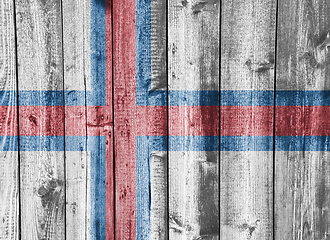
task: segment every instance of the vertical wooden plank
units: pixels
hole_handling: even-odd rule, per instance
[[[63,152],[46,152],[44,151],[36,152],[31,150],[22,152],[21,153],[21,189],[22,199],[21,204],[22,228],[21,239],[65,239],[64,206],[65,199],[64,196],[64,175]]]
[[[208,239],[212,240],[219,239],[219,213],[218,209],[219,199],[219,183],[218,178],[219,174],[218,163],[219,152],[202,152],[192,151],[186,152],[176,151],[170,153],[169,159],[171,162],[169,166],[169,171],[170,177],[169,181],[170,193],[169,197],[170,207],[169,225],[170,231],[170,239]]]
[[[90,36],[89,32],[90,26],[90,1],[63,1],[63,23],[64,27],[63,32],[64,64],[64,87],[65,91],[81,90],[83,93],[78,102],[84,105],[80,107],[65,107],[66,115],[65,123],[66,127],[66,135],[70,135],[72,128],[75,129],[81,127],[78,125],[84,125],[83,130],[80,134],[85,137],[80,139],[83,142],[77,142],[78,145],[85,145],[87,138],[86,118],[85,97],[85,84],[90,84]],[[91,178],[86,174],[90,166],[90,162],[87,158],[87,153],[84,151],[74,152],[66,151],[65,155],[66,159],[65,165],[66,173],[66,239],[85,239],[90,236],[90,213],[87,194],[90,194],[87,181]],[[65,105],[70,105],[70,97],[65,97]],[[73,104],[79,100],[77,99]]]
[[[87,148],[91,151],[97,151],[98,154],[91,152],[92,159],[91,160],[90,174],[91,180],[90,186],[91,192],[91,203],[90,207],[91,213],[91,239],[95,240],[100,239],[110,239],[114,238],[114,187],[113,177],[114,173],[113,164],[113,114],[112,103],[113,99],[112,94],[112,44],[111,1],[101,0],[91,0],[91,36],[90,40],[91,48],[91,77],[90,81],[91,85],[91,89],[90,94],[87,94],[87,134],[92,137],[88,137]],[[93,140],[93,136],[97,136],[96,142]]]
[[[213,136],[211,132],[218,134],[218,117],[208,122],[210,116],[205,105],[211,105],[214,111],[218,113],[219,87],[219,45],[220,1],[215,0],[205,1],[187,1],[169,0],[168,5],[168,56],[169,119],[170,138],[169,149],[169,239],[219,239],[219,213],[218,198],[219,190],[217,180],[219,176],[219,157],[217,152],[212,154],[192,152],[190,138],[185,138],[179,143],[171,141],[171,135],[175,135],[179,132],[181,136],[194,137],[191,135],[206,136]],[[177,148],[177,144],[179,148],[188,150],[183,152],[171,152],[171,149]],[[205,143],[201,137],[198,145],[203,146],[216,143]],[[195,125],[197,119],[201,119],[201,124]],[[216,128],[208,132],[214,125]],[[216,122],[213,126],[211,122]]]
[[[73,182],[73,192],[67,192],[67,199],[71,199],[67,207],[67,223],[70,219],[75,220],[67,231],[67,238],[77,238],[77,233],[81,238],[94,239],[114,239],[114,225],[113,148],[112,92],[112,44],[111,1],[99,1],[93,0],[88,2],[74,1],[64,1],[63,11],[64,17],[64,52],[65,80],[66,136],[78,136],[76,144],[79,145],[81,158],[81,164],[76,164],[75,168],[68,169],[68,182],[70,176],[74,177],[84,173],[86,177],[85,181]],[[67,157],[67,165],[72,164]],[[73,202],[75,211],[70,207]]]
[[[221,239],[273,239],[273,187],[272,183],[273,173],[273,156],[272,152],[273,140],[273,113],[274,65],[276,18],[276,0],[261,1],[257,0],[242,1],[238,0],[232,0],[222,2],[221,49],[221,105],[228,105],[221,107],[221,146],[220,165],[221,171],[220,194],[220,225]],[[264,120],[265,116],[271,119]]]
[[[279,11],[277,56],[276,107],[276,144],[278,148],[276,154],[276,181],[275,189],[276,193],[275,206],[275,239],[329,239],[330,228],[329,215],[330,188],[328,147],[327,116],[329,110],[326,106],[330,88],[329,81],[329,53],[328,49],[330,21],[330,3],[326,1],[279,1]]]
[[[16,2],[16,12],[18,52],[18,85],[20,99],[19,104],[33,107],[20,107],[20,139],[22,143],[21,166],[21,217],[22,221],[21,234],[21,239],[65,239],[65,187],[64,164],[64,138],[55,136],[64,136],[63,92],[62,30],[61,1],[31,1],[21,0]],[[38,136],[29,138],[23,135]],[[31,90],[23,93],[22,90]]]
[[[140,144],[137,143],[136,175],[137,201],[137,239],[168,239],[167,216],[168,205],[167,202],[167,165],[167,117],[167,56],[166,33],[167,7],[166,0],[137,0],[136,5],[136,103],[140,121],[138,135],[147,136],[160,136],[161,141],[157,142],[152,141],[153,137],[147,138],[140,138]],[[147,156],[144,157],[139,155],[139,151],[147,152]]]
[[[151,44],[151,74],[152,78],[151,83],[151,90],[167,90],[167,61],[166,57],[167,55],[166,34],[167,8],[165,0],[151,0],[150,10],[151,24],[150,42]]]
[[[82,149],[86,150],[87,134],[86,109],[86,88],[90,90],[90,10],[90,1],[62,1],[63,7],[63,27],[64,71],[64,89],[67,94],[65,94],[65,116],[66,136],[74,135],[78,134],[73,129],[83,128],[79,133],[83,137],[79,138],[80,142],[74,143]],[[90,205],[90,176],[87,174],[90,167],[90,160],[86,151],[69,151],[66,146],[65,160],[66,180],[66,239],[90,239],[90,233],[91,229],[90,224]],[[77,89],[83,93],[78,97],[71,97]],[[69,106],[71,105],[79,105],[77,106]]]
[[[136,9],[135,0],[113,1],[113,41],[114,101],[114,132],[115,136],[114,140],[115,158],[115,177],[116,181],[115,192],[115,211],[116,215],[115,228],[115,239],[136,239],[136,169],[135,158],[136,154],[135,145],[136,142],[134,128],[136,117],[135,102],[136,60],[136,56],[135,52],[136,44],[136,17],[135,13]]]
[[[150,239],[167,239],[168,234],[167,229],[168,224],[167,217],[167,185],[167,152],[153,152],[151,156],[150,171],[150,181],[151,201],[150,210],[151,226],[151,230]]]
[[[16,92],[16,64],[15,43],[14,14],[14,7],[13,2],[4,0],[0,2],[0,54],[2,57],[0,61],[0,239],[18,239],[19,235],[19,180],[18,170],[17,133],[17,125]]]

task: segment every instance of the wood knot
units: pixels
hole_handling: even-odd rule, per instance
[[[274,58],[269,57],[264,60],[265,61],[254,62],[250,59],[248,59],[245,63],[249,70],[254,72],[261,73],[269,71],[269,70],[274,68]]]
[[[200,13],[205,6],[207,2],[200,2],[192,6],[193,13],[196,14]]]
[[[186,7],[188,3],[188,1],[186,0],[184,0],[181,2],[182,6]]]
[[[36,126],[37,124],[37,117],[33,115],[32,114],[29,118],[29,120],[32,124]]]

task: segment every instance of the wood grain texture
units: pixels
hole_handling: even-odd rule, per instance
[[[151,0],[151,90],[167,90],[167,61],[166,57],[167,55],[166,36],[166,32],[167,8],[165,0]]]
[[[258,1],[250,1],[232,0],[222,2],[221,41],[221,91],[230,90],[274,90],[274,67],[276,19],[276,0]],[[272,183],[273,173],[273,152],[230,152],[222,151],[220,157],[220,187],[220,225],[221,239],[250,239],[273,239],[273,196],[273,187]],[[264,124],[262,119],[255,118],[254,110],[242,110],[247,117],[242,119],[237,110],[236,115],[231,117],[238,120],[238,124],[230,120],[220,129],[234,129],[251,125],[255,126],[262,125],[263,131],[273,133],[272,120]],[[258,130],[253,130],[248,136],[256,136]],[[273,116],[273,108],[267,110],[269,116]]]
[[[33,1],[21,0],[16,2],[17,39],[18,47],[18,73],[21,84],[19,84],[19,90],[63,90],[63,69],[62,44],[61,5],[59,1],[49,1],[35,0]]]
[[[219,59],[220,1],[215,0],[201,1],[187,1],[169,0],[168,6],[168,90],[173,91],[181,90],[188,91],[219,90]],[[206,152],[191,152],[169,152],[169,159],[169,235],[169,239],[219,239],[219,217],[218,198],[219,190],[218,182],[219,172],[218,164],[219,157],[218,152],[210,154]],[[174,119],[184,119],[179,132],[181,136],[191,135],[196,126],[200,136],[209,135],[206,125],[195,126],[187,118],[196,119],[200,118],[201,114],[206,112],[203,106],[196,106],[192,107],[169,108],[169,135],[176,134],[171,130],[176,130]],[[181,146],[184,150],[191,143],[183,141]],[[192,97],[198,99],[199,94],[195,93]],[[209,119],[209,115],[205,115],[205,119]],[[171,93],[168,99],[171,103]],[[173,147],[170,142],[169,150]],[[201,141],[200,145],[207,144]],[[201,101],[196,105],[202,105]],[[189,129],[194,129],[191,133]]]
[[[6,136],[8,137],[1,137],[0,146],[0,239],[9,240],[18,239],[19,235],[19,191],[18,158],[18,154],[13,150],[17,149],[17,140],[7,136],[17,136],[17,130],[16,126],[17,122],[17,112],[16,107],[8,106],[0,107],[0,127],[2,135]],[[0,2],[0,55],[2,56],[0,62],[0,91],[10,90],[9,94],[3,94],[0,98],[0,105],[8,103],[8,105],[16,105],[16,96],[15,92],[17,87],[16,82],[16,66],[14,16],[13,2],[4,0]]]
[[[38,90],[63,91],[63,73],[61,3],[57,1],[22,1],[16,1],[16,10],[18,54],[18,90]],[[51,145],[45,137],[35,144],[35,152],[22,152],[20,160],[21,164],[20,188],[21,196],[21,217],[22,221],[21,234],[21,239],[65,239],[65,165],[63,152],[43,152]],[[23,130],[27,129],[23,135],[37,136],[54,135],[64,135],[64,110],[62,106],[57,106],[46,111],[42,108],[36,108],[35,112],[30,112],[28,108],[21,108],[19,112]],[[64,149],[64,141],[55,146],[60,149]],[[46,103],[50,104],[58,99],[48,98]],[[52,119],[56,117],[57,121],[56,125],[51,124]],[[34,101],[31,99],[22,99],[21,104],[25,101]],[[37,99],[36,105],[40,104]]]
[[[131,0],[113,1],[113,58],[114,104],[114,112],[115,110],[114,122],[115,175],[116,183],[115,190],[115,211],[116,215],[115,228],[115,238],[124,240],[136,238],[136,166],[135,162],[136,150],[135,152],[136,141],[134,133],[137,122],[136,121],[135,96],[136,66],[136,14],[135,1]]]
[[[273,152],[233,152],[227,151],[221,153],[220,189],[221,239],[272,239],[272,227],[273,229],[272,216],[273,207],[272,200],[272,191],[273,187],[272,178],[273,161],[272,160]]]
[[[87,174],[86,169],[91,166],[87,164],[91,161],[87,159],[87,155],[85,151],[77,152],[70,152],[68,151],[65,153],[66,157],[66,200],[66,239],[86,239],[87,234],[89,235],[88,229],[91,229],[88,225],[89,221],[89,215],[86,214],[90,212],[88,210],[90,205],[87,205],[87,196],[90,192],[87,186],[90,185],[86,182],[91,179]]]
[[[168,55],[169,73],[169,90],[219,90],[219,35],[220,1],[216,0],[198,1],[199,0],[188,1],[170,0],[168,3]]]
[[[63,7],[63,30],[64,90],[69,91],[75,90],[86,91],[86,88],[90,89],[90,71],[90,2],[78,1],[62,1]],[[65,151],[66,199],[66,239],[90,239],[91,226],[90,211],[91,202],[90,197],[90,167],[90,155],[84,151],[75,152]],[[85,105],[80,107],[75,107],[73,112],[69,107],[65,108],[66,114],[65,124],[66,126],[66,131],[65,135],[72,133],[72,129],[76,129],[82,126],[83,130],[80,134],[86,137],[79,139],[82,141],[74,143],[84,149],[87,141],[87,124],[86,117],[87,113]],[[75,104],[79,103],[86,104],[85,93],[82,98],[73,100]],[[65,95],[65,105],[69,105],[69,102]]]
[[[274,69],[276,14],[276,0],[261,1],[255,0],[244,1],[238,0],[230,0],[222,3],[221,26],[221,90],[273,90],[274,86]]]
[[[153,152],[151,156],[150,163],[150,180],[151,202],[150,208],[151,230],[150,239],[167,239],[168,235],[168,227],[167,212],[168,206],[167,202],[168,198],[167,189],[168,185],[167,180],[167,171],[168,167],[167,160],[167,152]]]
[[[276,90],[330,90],[329,75],[328,53],[327,48],[329,41],[329,36],[328,36],[330,24],[330,18],[329,13],[330,9],[330,5],[326,0],[320,1],[312,1],[296,2],[284,1],[279,4],[279,14],[277,46],[277,63]]]
[[[328,152],[319,152],[304,151],[300,152],[276,152],[275,183],[275,239],[330,239],[329,203],[330,199],[329,190],[329,160]],[[327,48],[329,40],[330,19],[330,3],[326,1],[305,1],[299,2],[279,1],[279,14],[277,46],[277,63],[276,90],[330,90],[329,79],[329,52]],[[317,131],[322,129],[324,116],[312,113],[311,108],[302,106],[299,111],[291,111],[288,116],[289,119],[301,119],[301,122],[291,120],[286,131],[291,131],[290,135],[308,135],[313,129]],[[295,105],[299,100],[296,96],[290,104]],[[309,105],[315,105],[315,99],[310,99]],[[286,144],[292,146],[296,141],[291,141]],[[275,121],[280,121],[280,117],[277,113]],[[308,147],[307,143],[303,143],[304,149]],[[277,144],[282,140],[278,139]]]
[[[219,211],[218,207],[219,201],[219,158],[218,152],[183,152],[177,151],[169,153],[169,204],[169,239],[207,239],[211,240],[219,239]]]
[[[150,205],[150,214],[151,228],[150,239],[168,239],[168,221],[167,217],[168,203],[168,185],[167,181],[168,161],[168,152],[153,152],[150,157]],[[167,81],[167,41],[166,37],[167,27],[167,0],[151,0],[151,31],[150,35],[151,43],[151,82],[150,87],[151,91],[168,90]],[[148,125],[150,125],[160,133],[164,130],[163,134],[167,135],[167,120],[166,97],[159,103],[165,107],[159,112],[148,111],[148,115],[157,116],[148,120]],[[167,145],[163,147],[167,150]],[[145,82],[149,81],[146,77]]]

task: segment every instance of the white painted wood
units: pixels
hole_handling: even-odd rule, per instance
[[[169,239],[183,240],[190,239],[219,239],[219,161],[219,157],[218,152],[197,152],[193,151],[183,152],[179,151],[177,152],[169,151],[169,157],[170,161],[169,166]]]
[[[168,188],[167,179],[167,152],[152,152],[150,160],[150,173],[151,195],[151,207],[150,211],[151,225],[151,232],[150,239],[166,239],[167,235],[168,235],[167,230],[167,199],[168,201],[167,194],[167,186]]]
[[[15,150],[9,148],[17,148],[17,141],[13,138],[8,141],[9,137],[1,137],[0,144],[0,239],[7,240],[11,240],[18,239],[19,235],[19,196],[18,153],[11,151],[3,151],[6,150]],[[15,92],[17,87],[16,82],[16,64],[15,41],[14,16],[14,8],[13,1],[1,0],[0,3],[0,84],[0,91],[12,91],[7,95],[5,94],[0,97],[0,105],[15,105],[16,99]],[[0,135],[5,136],[10,136],[17,135],[16,122],[17,124],[17,114],[16,107],[12,106],[0,106]]]
[[[22,222],[21,231],[21,239],[27,240],[38,239],[65,239],[64,231],[65,227],[65,208],[64,204],[65,198],[64,163],[63,152],[53,152],[49,151],[45,152],[36,151],[22,151],[20,161],[21,173],[20,182],[21,204],[20,202]]]
[[[90,179],[87,175],[88,167],[87,163],[91,161],[87,159],[87,153],[84,151],[76,152],[66,151],[66,239],[75,239],[79,240],[86,239],[87,219],[89,219],[89,215],[87,215],[90,205],[87,205],[87,195],[90,195],[90,190],[86,187],[90,184],[86,182]]]
[[[214,0],[201,1],[197,0],[188,1],[184,0],[170,0],[168,8],[168,40],[169,90],[219,90],[219,57],[220,5],[220,1]]]

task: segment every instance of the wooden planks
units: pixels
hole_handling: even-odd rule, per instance
[[[90,2],[79,1],[62,1],[63,17],[63,23],[64,27],[63,32],[64,86],[65,91],[72,94],[65,94],[65,124],[66,128],[65,136],[75,135],[74,129],[78,129],[82,127],[81,135],[86,137],[80,138],[80,141],[75,143],[79,146],[79,151],[67,151],[67,146],[65,151],[66,201],[66,218],[65,222],[66,234],[65,239],[90,239],[91,226],[90,209],[91,202],[90,181],[90,160],[90,154],[84,150],[87,143],[87,121],[86,119],[87,111],[85,106],[86,102],[86,86],[90,89],[90,50]],[[71,96],[75,90],[79,90],[83,92],[82,97],[77,98],[70,102]],[[75,105],[81,103],[83,106],[75,107],[67,106],[73,104]]]
[[[21,239],[65,239],[65,182],[64,141],[63,137],[52,137],[64,135],[63,98],[52,97],[63,90],[63,72],[61,6],[59,1],[16,1],[17,40],[18,46],[17,52],[18,56],[18,90],[41,90],[40,97],[36,99],[33,94],[27,96],[21,95],[19,105],[35,105],[32,112],[30,107],[19,107],[20,119],[20,136],[43,136],[36,140],[32,137],[20,137],[22,154],[20,159],[21,171],[20,181],[21,205]],[[54,105],[46,110],[42,105]],[[49,90],[49,94],[42,94]],[[56,151],[59,147],[63,151]]]
[[[274,89],[274,64],[276,20],[276,1],[272,0],[262,1],[249,1],[233,0],[222,2],[221,49],[221,104],[227,106],[221,108],[221,137],[222,151],[220,157],[220,225],[221,239],[273,239],[273,155],[272,151],[273,139],[273,119],[263,120],[264,116],[273,116],[273,92],[259,92]],[[260,106],[260,100],[269,106]]]
[[[168,185],[167,180],[167,152],[155,152],[151,154],[150,165],[150,188],[151,203],[150,210],[151,226],[151,230],[150,239],[167,239],[168,235],[168,223],[167,214],[168,198],[167,189]]]
[[[18,239],[19,233],[19,178],[18,155],[17,150],[18,146],[17,139],[17,113],[15,105],[17,101],[16,96],[16,76],[15,32],[14,23],[14,7],[12,1],[0,1],[0,55],[2,56],[0,62],[0,239]]]
[[[135,55],[135,48],[136,44],[135,37],[135,1],[128,0],[118,1],[113,2],[113,62],[114,96],[113,96],[115,116],[114,117],[114,135],[115,163],[115,179],[116,183],[115,190],[115,239],[136,239],[136,191],[135,140],[134,131],[136,126],[135,117],[136,117],[135,102],[135,82],[136,78]]]
[[[276,83],[277,95],[282,92],[290,99],[285,106],[276,106],[276,134],[286,137],[276,138],[276,145],[282,146],[287,145],[280,152],[276,152],[275,183],[275,239],[329,239],[330,224],[329,219],[329,167],[327,141],[327,137],[316,137],[320,136],[328,136],[327,132],[322,130],[328,121],[326,114],[328,108],[323,106],[328,98],[320,92],[330,90],[329,81],[329,66],[328,62],[329,54],[327,47],[328,40],[330,4],[326,1],[305,1],[301,2],[279,1],[279,14],[277,46],[277,79]],[[290,120],[285,128],[280,124],[285,118]],[[299,89],[304,96],[297,95]],[[283,105],[283,102],[278,101],[277,105]],[[315,95],[311,99],[308,94]]]
[[[218,135],[218,115],[213,120],[204,105],[212,105],[214,111],[218,112],[219,68],[219,35],[220,1],[185,1],[169,0],[168,5],[168,65],[169,115],[168,119],[170,132],[169,149],[169,215],[169,239],[197,239],[201,238],[214,239],[219,239],[219,210],[218,201],[219,188],[217,180],[219,176],[219,160],[217,152],[212,154],[205,152],[200,153],[196,152],[195,147],[216,144],[216,142],[207,142],[202,138],[197,138],[199,142],[192,146],[191,140],[196,136],[214,136],[209,128],[212,124],[207,119],[216,122],[214,132]],[[173,135],[177,135],[182,136],[190,136],[178,142],[171,140]],[[197,123],[202,115],[201,124]],[[186,149],[183,153],[180,149]],[[208,98],[214,95],[213,99]]]
[[[176,151],[170,153],[169,159],[170,163],[169,168],[169,193],[170,215],[169,217],[170,239],[192,239],[196,238],[207,239],[219,239],[219,213],[218,209],[219,197],[219,180],[218,182],[219,171],[218,166],[219,156],[218,152],[204,152],[192,151],[186,152]]]

